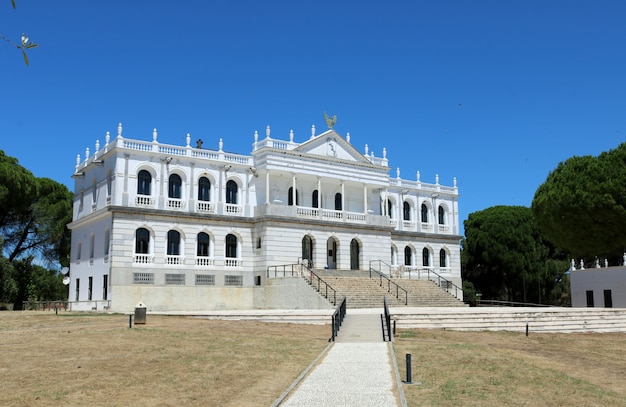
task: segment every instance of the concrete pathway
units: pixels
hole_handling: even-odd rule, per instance
[[[307,370],[273,406],[290,406],[305,407],[316,406],[369,407],[402,406],[406,405],[399,378],[393,357],[393,351],[390,343],[383,341],[380,309],[369,309],[365,310],[348,310],[335,343],[330,345],[322,356],[310,366]]]

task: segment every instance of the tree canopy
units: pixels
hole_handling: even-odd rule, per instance
[[[616,148],[596,156],[574,156],[559,164],[548,176],[545,182],[537,189],[532,204],[533,215],[546,238],[555,245],[562,248],[576,257],[592,257],[596,256],[621,257],[626,247],[626,171],[626,142]]]
[[[34,265],[33,261],[47,265],[52,271],[58,263],[65,267],[69,262],[68,256],[70,249],[70,232],[66,225],[71,221],[73,195],[66,186],[48,178],[38,178],[19,164],[17,159],[9,156],[0,149],[0,302],[16,302],[19,307],[23,298],[29,298],[34,295],[37,300],[60,299],[60,298],[42,298],[58,293],[58,275],[38,265]]]
[[[561,289],[555,286],[569,266],[566,258],[558,258],[554,249],[544,238],[534,219],[530,208],[519,206],[496,206],[470,214],[464,223],[465,237],[462,242],[463,279],[473,284],[475,289],[482,294],[484,299],[540,303],[559,302]]]

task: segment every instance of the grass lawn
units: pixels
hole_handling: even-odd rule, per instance
[[[220,321],[186,317],[147,315],[146,324],[128,328],[128,315],[36,311],[0,312],[0,406],[270,406],[323,350],[328,344],[331,326],[243,321]],[[411,354],[413,384],[403,384],[408,406],[626,406],[626,334],[524,334],[505,332],[463,332],[439,330],[400,330],[393,341],[402,380],[406,379],[406,353]]]

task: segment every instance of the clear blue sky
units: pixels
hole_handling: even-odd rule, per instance
[[[559,162],[575,155],[596,155],[620,145],[626,133],[626,1],[368,1],[117,1],[18,1],[15,11],[7,0],[0,4],[0,33],[18,42],[22,31],[41,46],[29,52],[30,66],[26,67],[18,50],[0,43],[0,148],[38,176],[52,178],[73,189],[72,174],[77,153],[83,157],[87,146],[92,152],[97,138],[103,144],[106,131],[115,136],[118,121],[123,123],[125,137],[151,141],[152,127],[159,129],[159,142],[183,145],[188,131],[193,139],[203,138],[205,148],[216,149],[221,137],[226,151],[249,154],[255,129],[263,136],[266,124],[271,126],[273,137],[286,139],[293,128],[296,142],[308,139],[312,123],[324,130],[323,113],[337,114],[336,130],[342,135],[350,131],[352,144],[363,153],[365,144],[379,157],[386,147],[393,177],[399,166],[402,178],[414,180],[419,169],[422,181],[434,183],[436,173],[443,185],[451,185],[456,176],[460,193],[460,222],[473,212],[497,205],[530,205],[535,191]]]

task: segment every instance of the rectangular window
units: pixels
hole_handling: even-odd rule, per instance
[[[594,307],[594,297],[593,292],[592,290],[588,290],[587,289],[586,294],[587,307]]]
[[[90,276],[88,279],[88,300],[92,300],[92,296],[93,282],[93,277]]]
[[[133,273],[133,284],[154,284],[154,273]]]
[[[213,275],[201,275],[199,274],[195,276],[195,284],[198,285],[215,285],[215,276]]]
[[[243,277],[241,276],[226,275],[225,278],[225,286],[242,286],[243,284]]]
[[[105,300],[107,300],[108,292],[108,275],[104,275],[103,278],[103,295],[102,299]]]
[[[76,280],[75,291],[75,301],[79,301],[80,282],[80,281],[81,280],[77,278]]]
[[[609,288],[608,290],[604,290],[604,307],[607,308],[612,308],[612,292]]]
[[[185,275],[183,274],[165,274],[165,284],[172,285],[185,285]]]

